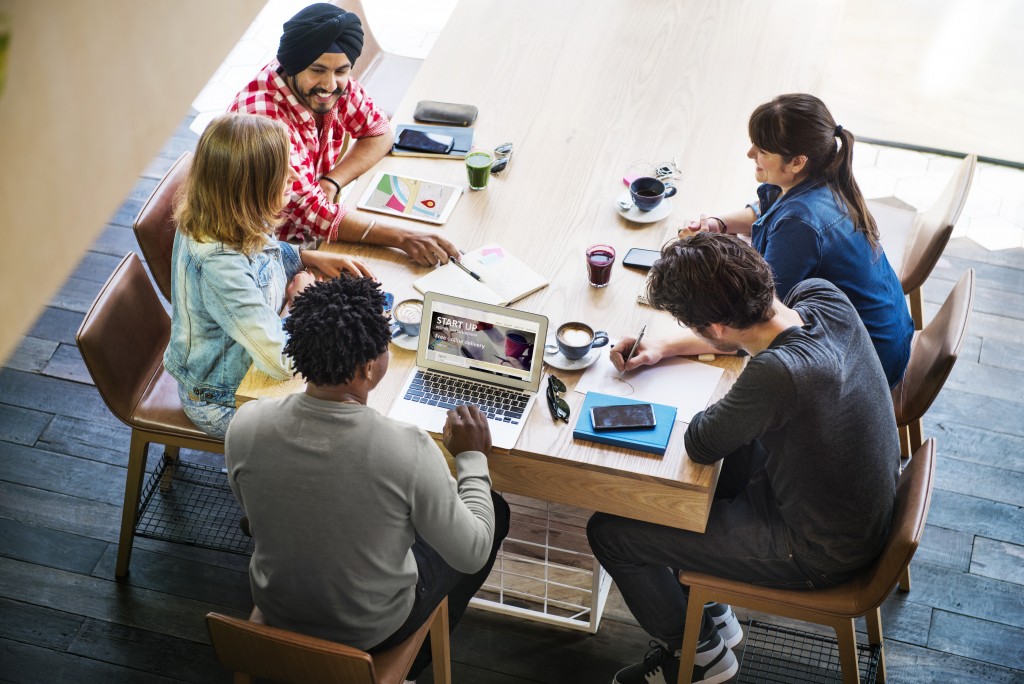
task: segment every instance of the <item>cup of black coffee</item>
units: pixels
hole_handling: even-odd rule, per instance
[[[419,335],[423,310],[423,301],[415,299],[408,299],[402,301],[395,305],[392,311],[392,315],[404,334],[415,337]]]
[[[592,348],[601,347],[609,343],[608,334],[604,331],[595,331],[587,324],[580,322],[568,322],[563,324],[557,329],[556,338],[556,348],[566,359],[573,360],[581,359],[589,353]],[[549,344],[544,350],[551,352],[555,351]]]
[[[669,183],[665,183],[657,178],[653,177],[641,177],[636,179],[631,183],[629,188],[632,199],[637,209],[642,212],[648,212],[658,207],[663,199],[674,196],[677,190],[675,186]]]

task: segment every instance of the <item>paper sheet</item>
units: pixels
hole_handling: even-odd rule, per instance
[[[592,391],[644,401],[675,406],[678,410],[676,420],[680,422],[690,422],[695,414],[706,407],[723,374],[723,369],[680,357],[666,359],[654,366],[644,366],[626,373],[619,382],[618,373],[606,352],[583,374],[576,386],[576,391],[583,393]]]

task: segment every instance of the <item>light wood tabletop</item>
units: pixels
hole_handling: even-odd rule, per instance
[[[780,92],[819,91],[823,63],[842,3],[817,0],[706,2],[702,0],[562,0],[558,2],[474,0],[459,4],[392,121],[409,123],[417,100],[471,103],[479,107],[474,146],[485,150],[510,141],[515,147],[509,166],[482,191],[466,190],[445,226],[403,221],[411,228],[437,231],[467,251],[491,242],[498,243],[550,280],[549,286],[513,305],[548,316],[552,329],[567,320],[581,320],[616,337],[635,334],[645,324],[650,338],[679,329],[669,315],[636,303],[646,275],[619,262],[630,246],[657,249],[687,218],[743,207],[756,189],[746,128],[750,111]],[[570,425],[553,422],[542,399],[536,406],[516,447],[489,459],[495,489],[703,532],[718,469],[694,464],[683,453],[684,424],[677,424],[665,457],[573,440],[571,428],[584,396],[571,391],[582,372],[555,371],[569,385]],[[649,173],[654,166],[675,160],[682,172],[670,217],[651,224],[632,223],[620,216],[614,201],[624,190],[623,175]],[[345,244],[327,247],[365,258],[396,301],[419,296],[411,282],[426,272],[398,251]],[[387,157],[373,169],[466,186],[465,164],[455,160]],[[415,359],[415,353],[392,346],[391,370],[370,397],[370,405],[386,414]],[[608,287],[599,290],[588,285],[584,250],[597,242],[612,245],[619,255]],[[274,382],[252,369],[238,390],[237,402],[301,391],[302,381]],[[724,394],[742,367],[740,360],[721,356],[715,363],[727,369],[716,395]],[[361,177],[348,201],[353,204],[364,192],[372,172]]]

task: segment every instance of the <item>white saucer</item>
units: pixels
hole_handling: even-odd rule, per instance
[[[594,363],[599,357],[601,353],[606,351],[609,345],[604,345],[601,347],[593,348],[582,358],[575,360],[568,359],[559,352],[549,353],[545,351],[544,359],[545,363],[557,369],[569,371],[580,370],[588,367]]]
[[[633,202],[630,193],[628,190],[618,196],[613,205],[620,216],[630,221],[638,223],[652,223],[663,219],[669,216],[672,212],[673,208],[671,199],[666,198],[654,209],[648,212],[642,212],[633,205],[627,210],[623,210],[618,206],[618,202]]]
[[[411,351],[416,351],[418,344],[418,336],[410,336],[400,332],[397,336],[391,338],[391,343],[400,348]]]

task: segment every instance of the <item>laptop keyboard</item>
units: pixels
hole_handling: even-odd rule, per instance
[[[519,424],[530,396],[518,391],[428,371],[418,370],[406,394],[404,399],[448,409],[464,404],[476,404],[490,419],[515,424]]]

